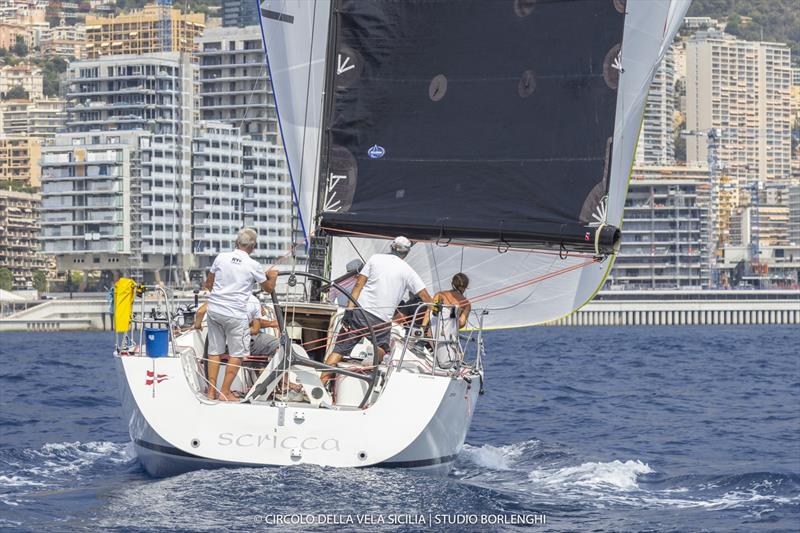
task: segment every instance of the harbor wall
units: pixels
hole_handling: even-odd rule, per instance
[[[590,302],[579,311],[561,319],[545,324],[551,326],[576,326],[703,325],[776,324],[800,324],[800,303],[793,301],[768,300],[766,301],[731,302],[676,302],[640,301],[630,302],[618,301],[614,302],[596,301]]]
[[[800,324],[800,291],[703,291],[695,294],[673,291],[638,291],[633,293],[602,293],[580,310],[566,317],[543,325],[550,326],[625,326],[779,324]],[[15,313],[0,320],[0,331],[43,331],[110,330],[113,324],[108,301],[103,299],[50,300]],[[175,302],[181,304],[190,303],[190,299]],[[149,302],[145,306],[148,311],[151,306]]]

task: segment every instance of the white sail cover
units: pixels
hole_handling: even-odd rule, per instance
[[[326,53],[330,10],[330,0],[265,0],[260,3],[259,16],[264,44],[268,60],[269,73],[275,98],[280,130],[305,237],[312,233],[314,209],[318,179]]]
[[[489,310],[483,322],[486,328],[507,328],[529,326],[554,320],[568,315],[589,301],[602,285],[613,263],[612,258],[529,284],[525,283],[588,261],[584,256],[561,259],[558,254],[533,251],[512,251],[501,253],[495,249],[468,248],[421,243],[413,248],[408,260],[432,291],[450,289],[450,278],[459,271],[466,273],[471,281],[467,296],[480,299],[474,307]],[[604,212],[597,214],[610,224],[621,227],[624,203],[647,93],[654,74],[680,26],[691,0],[628,0],[624,31],[608,199]],[[308,117],[301,102],[305,86],[296,72],[303,71],[306,78],[314,80],[313,91],[319,90],[317,101],[321,102],[324,51],[318,29],[310,30],[321,16],[318,4],[329,3],[298,0],[268,1],[261,5],[295,16],[294,21],[305,29],[298,31],[271,19],[262,18],[285,144],[292,170],[300,165],[304,154],[307,166],[312,156],[298,146],[289,146],[304,138],[299,130]],[[374,253],[388,251],[387,240],[336,237],[334,241],[332,260],[332,277],[342,275],[348,262],[360,256],[366,259]],[[301,208],[307,221],[313,204],[313,189],[301,188]],[[519,283],[519,288],[484,298],[480,297],[508,287]],[[312,35],[321,42],[314,47],[307,42]],[[269,44],[281,38],[290,39],[283,44]],[[286,58],[291,53],[296,61],[288,63]],[[294,134],[287,133],[289,128],[298,128]],[[269,31],[281,32],[270,37]],[[291,111],[288,119],[284,106]],[[302,48],[306,54],[296,52]]]

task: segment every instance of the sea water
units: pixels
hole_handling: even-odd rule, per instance
[[[109,333],[2,333],[0,341],[0,528],[24,531],[278,530],[397,531],[439,530],[644,531],[800,531],[800,327],[794,326],[536,328],[487,334],[486,393],[480,398],[467,442],[450,476],[441,478],[401,470],[324,468],[312,466],[198,471],[166,479],[149,479],[137,462],[120,409]]]

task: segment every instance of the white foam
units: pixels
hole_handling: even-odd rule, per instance
[[[463,453],[465,457],[477,466],[500,471],[511,470],[514,462],[523,452],[528,446],[538,444],[538,441],[529,441],[496,447],[491,445],[473,446],[465,444],[463,448]]]
[[[114,443],[105,441],[83,443],[77,442],[47,443],[38,448],[21,451],[25,458],[24,462],[9,461],[0,472],[0,485],[10,487],[45,487],[53,485],[53,481],[67,476],[73,477],[100,461],[108,461],[112,463],[125,463],[131,461],[132,457],[126,451],[129,444]]]
[[[566,467],[555,470],[533,470],[529,475],[529,479],[536,484],[549,485],[558,485],[564,487],[583,487],[597,489],[610,489],[630,491],[639,489],[637,479],[639,475],[655,472],[647,464],[637,460],[629,460],[624,462],[617,460],[610,462],[589,462],[576,466]]]
[[[45,486],[44,484],[27,478],[14,475],[0,475],[0,486],[7,487],[34,486]]]

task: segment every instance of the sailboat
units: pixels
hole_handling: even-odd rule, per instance
[[[194,469],[224,466],[312,464],[339,467],[399,467],[447,473],[463,446],[479,397],[485,389],[483,330],[530,326],[563,317],[586,304],[603,284],[619,245],[623,207],[647,92],[659,63],[681,25],[690,0],[439,0],[435,1],[263,0],[260,4],[261,25],[280,128],[294,189],[297,230],[304,244],[306,260],[281,273],[282,289],[265,302],[280,324],[281,348],[271,360],[240,368],[236,385],[246,394],[240,402],[218,402],[206,399],[204,329],[177,333],[175,312],[163,290],[161,314],[131,305],[135,283],[120,291],[122,320],[115,351],[124,411],[139,459],[152,476],[166,476]],[[335,340],[358,261],[385,251],[395,235],[404,235],[416,243],[407,259],[432,292],[447,288],[455,272],[470,276],[472,312],[459,347],[464,358],[451,368],[439,368],[433,355],[436,341],[412,325],[427,306],[420,304],[409,318],[391,323],[392,349],[380,360],[371,327],[350,362],[332,368],[320,362]],[[162,354],[145,341],[159,323],[168,338]],[[321,385],[322,372],[336,372],[334,392]],[[303,389],[293,397],[282,390],[287,377]]]

